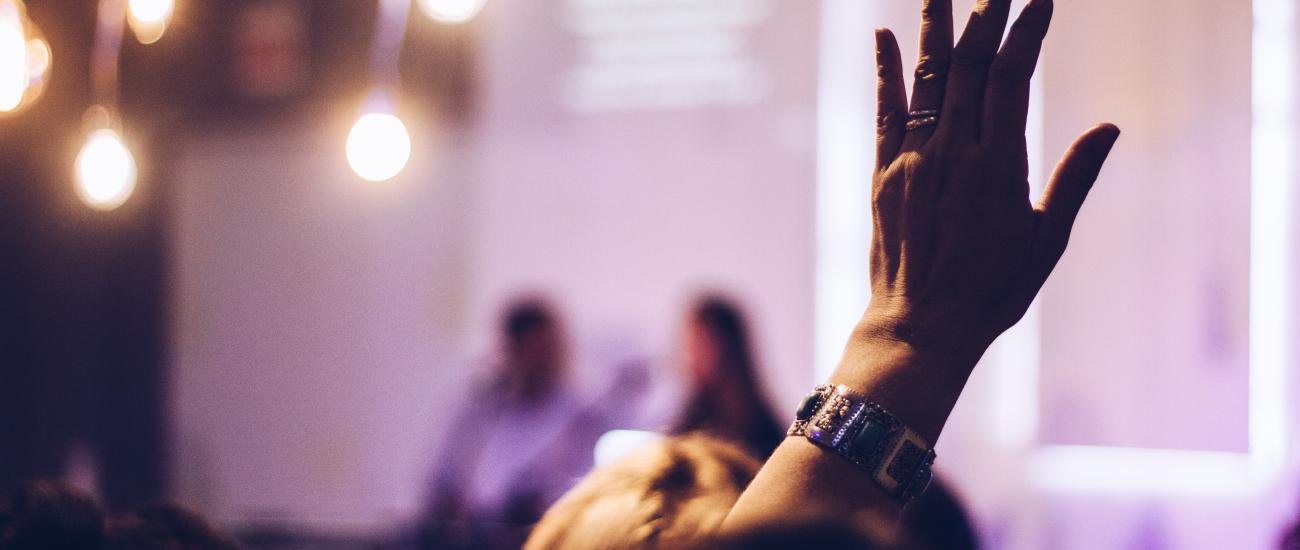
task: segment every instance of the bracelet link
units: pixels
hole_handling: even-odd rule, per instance
[[[932,478],[931,467],[936,457],[935,452],[920,436],[883,408],[867,399],[852,394],[846,386],[820,385],[802,401],[787,435],[802,436],[817,445],[832,451],[863,469],[887,493],[904,503],[926,490]]]

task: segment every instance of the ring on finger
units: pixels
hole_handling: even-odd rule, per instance
[[[909,113],[907,118],[906,127],[907,131],[912,131],[927,127],[936,126],[939,122],[940,110],[917,110]]]

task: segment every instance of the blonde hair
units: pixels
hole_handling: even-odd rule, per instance
[[[657,442],[617,462],[593,471],[551,507],[536,526],[524,546],[525,550],[633,548],[675,548],[689,545],[711,535],[720,525],[730,509],[761,466],[760,462],[736,446],[701,435],[684,435]]]

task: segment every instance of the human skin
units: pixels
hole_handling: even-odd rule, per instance
[[[951,0],[925,0],[922,10],[921,53],[909,106],[898,43],[890,30],[877,30],[878,116],[877,162],[872,179],[873,239],[870,247],[872,300],[849,339],[842,360],[827,383],[844,385],[889,410],[931,443],[936,441],[974,366],[995,338],[1021,318],[1063,254],[1076,217],[1121,131],[1112,124],[1100,124],[1081,135],[1064,155],[1036,203],[1029,195],[1026,131],[1031,78],[1052,17],[1053,0],[1030,0],[1002,42],[1010,14],[1010,0],[979,0],[960,41],[954,46]],[[802,438],[791,437],[776,450],[727,516],[722,532],[738,532],[771,522],[825,517],[897,519],[901,507],[856,466]],[[913,130],[905,128],[909,111],[941,110],[939,125]]]

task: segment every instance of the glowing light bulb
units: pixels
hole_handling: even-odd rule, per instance
[[[154,43],[162,37],[166,30],[174,10],[174,0],[129,0],[127,17],[129,25],[139,41],[144,44]]]
[[[47,74],[51,61],[50,50],[39,29],[26,17],[23,5],[15,0],[0,0],[0,115],[14,113],[35,102],[44,90]]]
[[[10,112],[17,109],[21,103],[28,87],[27,42],[24,30],[20,20],[7,14],[0,14],[0,111]]]
[[[86,205],[98,210],[112,210],[122,205],[132,194],[136,186],[137,166],[132,154],[118,133],[112,129],[102,128],[90,132],[75,161],[76,190],[80,198]]]
[[[349,165],[356,174],[364,179],[377,182],[389,180],[402,171],[409,160],[411,152],[411,143],[409,133],[400,119],[393,115],[385,112],[370,112],[361,116],[352,127],[346,140],[346,155]]]
[[[466,22],[474,18],[484,8],[485,0],[419,0],[419,5],[426,15],[439,22],[451,24],[458,24]]]

